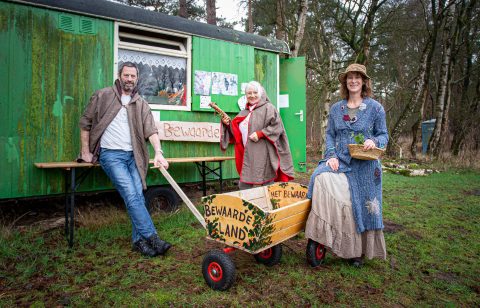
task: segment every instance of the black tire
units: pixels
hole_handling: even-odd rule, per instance
[[[317,242],[310,239],[308,241],[306,252],[307,261],[311,267],[316,267],[324,263],[324,261],[326,253],[326,249],[324,245],[320,244]]]
[[[227,254],[220,250],[212,250],[207,253],[203,260],[202,265],[202,273],[205,280],[208,286],[215,290],[223,291],[229,289],[233,284],[235,280],[235,271],[236,273],[235,265],[231,258]]]
[[[275,265],[279,263],[282,256],[282,245],[278,244],[263,251],[259,253],[254,255],[255,258],[257,262],[263,264],[267,266],[271,266]]]
[[[179,206],[179,198],[175,191],[168,187],[151,187],[147,189],[144,195],[146,204],[147,210],[151,213],[159,211],[168,212],[173,212],[177,210]]]

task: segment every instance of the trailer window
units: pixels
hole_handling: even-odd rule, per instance
[[[117,76],[116,71],[119,65],[125,62],[134,62],[139,68],[139,77],[138,90],[140,95],[148,101],[152,109],[183,110],[190,110],[190,97],[189,93],[190,85],[190,37],[169,33],[163,31],[136,26],[117,23],[116,30],[116,54],[115,77]]]

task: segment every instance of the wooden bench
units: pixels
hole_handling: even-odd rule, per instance
[[[38,162],[33,164],[38,168],[43,169],[60,169],[64,170],[65,182],[65,235],[68,241],[69,247],[73,247],[74,233],[74,220],[75,196],[78,188],[88,175],[92,168],[100,166],[99,164],[85,163],[72,162]],[[213,157],[193,157],[171,158],[166,158],[169,164],[182,163],[187,163],[194,162],[202,178],[202,185],[203,195],[206,196],[206,187],[207,175],[212,174],[218,178],[220,185],[220,190],[221,192],[223,187],[222,164],[225,161],[235,159],[231,156],[217,156]],[[218,167],[212,168],[206,165],[207,162],[218,162]],[[77,169],[84,169],[77,175]],[[151,159],[149,164],[153,164],[153,160]]]

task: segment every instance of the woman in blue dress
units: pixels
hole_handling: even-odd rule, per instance
[[[364,135],[364,150],[375,148],[385,148],[388,141],[388,136],[384,109],[381,104],[371,98],[372,93],[370,79],[366,72],[365,66],[358,64],[350,64],[345,71],[338,76],[341,84],[340,91],[343,99],[331,106],[326,134],[326,147],[324,159],[320,161],[310,180],[308,195],[312,200],[312,209],[308,217],[305,234],[309,241],[309,245],[318,243],[327,247],[336,255],[342,258],[350,259],[355,266],[362,266],[364,256],[370,259],[375,257],[385,259],[386,251],[383,231],[382,206],[382,174],[380,160],[361,160],[350,157],[348,144],[355,143],[354,137],[360,134]]]

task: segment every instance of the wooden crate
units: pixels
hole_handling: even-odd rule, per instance
[[[272,185],[227,193],[210,195],[202,198],[204,209],[204,217],[206,222],[207,238],[224,243],[230,246],[255,254],[284,241],[303,231],[311,206],[310,200],[306,198],[307,186],[295,183],[277,183]]]

